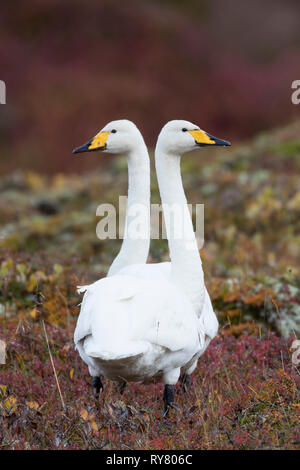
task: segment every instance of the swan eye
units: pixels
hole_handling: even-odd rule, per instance
[[[186,128],[182,128],[182,132],[187,132],[187,129]]]
[[[110,132],[112,133],[116,133],[117,131],[118,130],[114,129]]]

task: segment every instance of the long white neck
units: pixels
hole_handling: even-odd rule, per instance
[[[142,140],[137,146],[135,150],[127,155],[128,169],[128,193],[124,239],[119,253],[113,262],[108,272],[108,276],[114,275],[121,269],[127,266],[134,264],[146,263],[149,251],[150,237],[150,164],[148,152],[145,144]]]
[[[204,278],[201,260],[191,218],[182,184],[180,165],[180,156],[172,155],[163,152],[158,144],[155,154],[155,160],[158,182],[162,203],[167,232],[172,268],[172,281],[186,293],[193,305],[197,314],[200,315],[204,300]],[[167,220],[170,220],[170,213],[173,209],[180,214],[180,221],[183,229],[178,232],[178,226],[171,223],[168,230],[168,225]]]

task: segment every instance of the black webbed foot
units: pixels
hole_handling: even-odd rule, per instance
[[[127,383],[124,379],[124,381],[119,382],[119,393],[122,395],[123,394],[127,384]]]
[[[179,409],[177,405],[174,402],[174,398],[175,394],[174,389],[174,385],[170,385],[166,384],[165,387],[163,396],[164,406],[164,415],[162,416],[167,417],[168,415],[170,407],[171,408],[173,408],[177,410]]]
[[[104,387],[100,377],[96,376],[97,377],[92,377],[92,388],[94,397],[97,399],[99,398],[100,391],[104,390]]]

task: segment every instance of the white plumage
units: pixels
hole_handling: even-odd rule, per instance
[[[200,350],[204,348],[204,334],[188,299],[167,280],[160,280],[159,285],[156,280],[146,280],[131,276],[123,275],[117,275],[100,280],[87,287],[74,337],[81,356],[85,361],[88,356],[88,364],[92,376],[102,375],[113,380],[140,381],[148,381],[155,377],[163,376],[165,383],[173,383],[168,377],[169,373],[185,364]]]
[[[109,277],[100,280],[88,286],[81,287],[79,292],[85,292],[74,336],[74,340],[81,357],[88,366],[90,374],[95,377],[102,375],[112,380],[137,381],[147,382],[161,377],[166,386],[164,397],[165,409],[173,404],[174,394],[172,387],[177,381],[180,374],[191,374],[196,366],[198,358],[205,350],[211,339],[217,334],[218,324],[204,281],[201,261],[194,234],[191,219],[186,207],[186,201],[181,181],[180,170],[180,155],[200,145],[230,145],[225,141],[214,138],[187,121],[171,121],[161,130],[156,149],[156,167],[162,202],[168,204],[178,204],[182,207],[184,216],[183,221],[187,229],[179,241],[173,234],[171,229],[167,229],[171,263],[145,264],[144,255],[149,239],[140,244],[141,261],[136,263],[133,254],[134,241],[127,241],[127,248],[122,247],[122,261]],[[108,136],[106,150],[113,148],[113,137]],[[138,200],[135,188],[131,187],[132,200]],[[129,162],[134,151],[134,147],[127,156]],[[143,203],[149,203],[147,194]],[[136,166],[139,160],[132,158]],[[144,165],[144,173],[149,170]]]

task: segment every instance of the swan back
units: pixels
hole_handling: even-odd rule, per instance
[[[204,336],[199,335],[197,317],[188,299],[168,281],[144,280],[125,275],[116,275],[96,282],[90,286],[86,287],[79,318],[74,336],[75,344],[89,337],[85,347],[85,353],[90,356],[97,357],[108,360],[117,360],[123,357],[144,353],[155,346],[159,346],[169,351],[186,350],[189,357],[201,348],[204,343]]]

